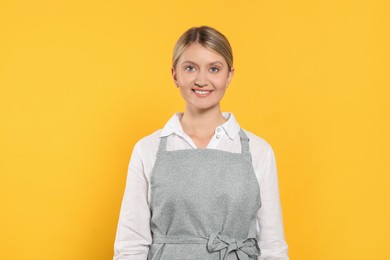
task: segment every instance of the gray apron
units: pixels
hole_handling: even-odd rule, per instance
[[[213,149],[190,149],[170,151],[166,150],[167,137],[161,138],[155,164],[151,174],[151,199],[150,203],[151,215],[150,225],[153,241],[149,249],[148,260],[240,260],[257,259],[260,253],[256,238],[256,214],[261,206],[259,185],[254,172],[249,146],[249,140],[244,131],[240,128],[241,146],[241,153],[235,153]]]

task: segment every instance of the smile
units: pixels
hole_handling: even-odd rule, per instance
[[[200,90],[192,89],[193,92],[198,96],[205,97],[203,96],[207,96],[214,90]]]

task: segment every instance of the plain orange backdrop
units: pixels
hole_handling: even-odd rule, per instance
[[[184,104],[170,77],[171,56],[174,43],[182,32],[192,26],[209,25],[221,30],[231,41],[235,57],[235,76],[222,103],[223,110],[233,112],[242,126],[269,141],[276,153],[286,236],[292,260],[390,259],[389,158],[390,30],[389,1],[344,1],[340,0],[318,1],[140,1],[25,1],[2,0],[0,4],[0,182],[0,259],[81,260],[111,259],[118,216],[126,179],[127,167],[133,145],[142,137],[162,127],[174,112],[183,110]]]

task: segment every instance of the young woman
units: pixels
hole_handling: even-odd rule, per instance
[[[273,150],[266,141],[250,132],[241,128],[232,113],[221,112],[220,102],[234,74],[232,50],[228,40],[218,31],[209,27],[203,26],[189,29],[179,39],[175,46],[172,64],[172,77],[186,103],[185,111],[174,114],[164,127],[138,141],[134,148],[129,164],[127,182],[118,225],[115,244],[115,260],[174,260],[249,259],[288,260],[287,245],[285,241],[279,196],[277,174]]]

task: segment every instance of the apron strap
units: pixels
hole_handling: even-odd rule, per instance
[[[222,260],[236,259],[241,260],[257,259],[261,254],[257,239],[255,238],[236,239],[228,237],[224,235],[219,232],[213,232],[207,237],[176,236],[153,235],[153,244],[161,244],[159,248],[155,254],[152,259],[160,259],[164,245],[167,244],[206,244],[207,249],[209,253],[219,253],[219,259]]]
[[[159,147],[157,153],[157,157],[159,157],[162,153],[166,151],[166,147],[167,141],[168,136],[163,136],[165,137],[160,137]]]
[[[242,155],[246,158],[251,162],[252,161],[249,144],[250,139],[248,138],[246,134],[242,128],[240,128],[239,135],[240,135],[241,145],[241,151]]]

